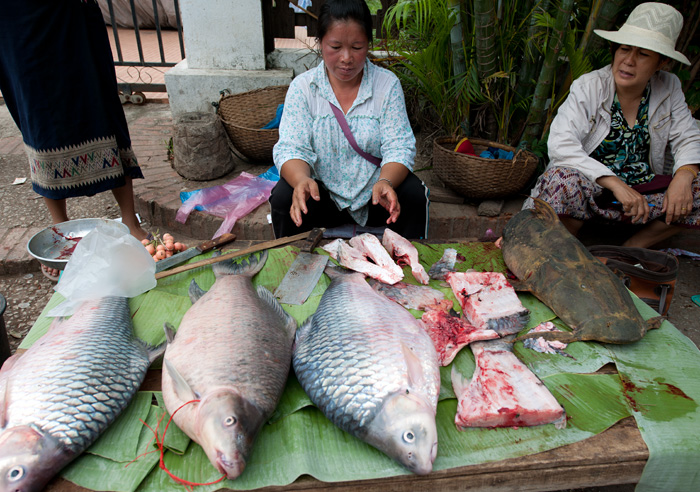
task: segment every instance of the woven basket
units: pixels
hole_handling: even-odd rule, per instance
[[[288,86],[273,86],[237,94],[222,94],[218,106],[217,113],[235,149],[249,159],[256,161],[271,161],[273,147],[279,138],[278,129],[260,129],[275,117],[278,105],[283,104]]]
[[[494,147],[515,153],[513,160],[497,159],[491,159],[455,152],[454,148],[459,140],[449,137],[434,139],[433,154],[433,170],[440,180],[447,186],[456,192],[468,198],[477,199],[501,198],[519,192],[528,182],[537,168],[538,160],[537,156],[528,151],[522,150],[517,151],[512,147],[494,142],[475,138],[469,138],[477,155],[489,147]]]

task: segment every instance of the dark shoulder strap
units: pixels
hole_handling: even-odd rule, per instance
[[[329,101],[329,104],[347,139],[353,149],[361,156],[378,167],[381,165],[382,159],[372,155],[364,151],[359,147],[354,138],[342,111]]]

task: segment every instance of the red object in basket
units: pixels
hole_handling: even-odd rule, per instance
[[[472,155],[476,155],[474,148],[468,138],[464,138],[458,142],[454,150],[455,152]]]

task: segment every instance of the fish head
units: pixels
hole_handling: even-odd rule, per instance
[[[233,389],[226,389],[206,394],[201,400],[196,419],[196,432],[199,439],[199,443],[212,463],[222,474],[226,474],[229,479],[235,479],[244,471],[254,440],[265,419],[260,410],[252,403]]]
[[[430,474],[437,452],[437,431],[435,419],[436,411],[428,400],[416,394],[405,391],[393,395],[386,400],[381,410],[368,427],[368,435],[364,438],[367,442],[386,454],[414,473],[420,475]]]
[[[48,482],[69,460],[68,453],[57,439],[30,426],[19,426],[6,429],[0,435],[0,492],[25,492],[42,490]]]

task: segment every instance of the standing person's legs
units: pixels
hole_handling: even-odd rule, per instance
[[[428,189],[420,179],[413,173],[409,173],[404,181],[395,189],[400,207],[400,214],[396,223],[388,225],[389,228],[408,239],[422,239],[427,237],[428,227],[428,210],[429,206]],[[367,226],[384,226],[390,214],[380,205],[370,206]]]
[[[148,233],[141,227],[136,215],[134,202],[133,185],[132,178],[126,177],[126,184],[121,187],[112,189],[112,192],[119,206],[122,217],[122,222],[129,227],[130,233],[139,240],[147,239]]]
[[[68,220],[66,199],[59,199],[59,200],[43,197],[44,201],[51,216],[52,223],[57,224]],[[42,273],[53,281],[57,280],[60,273],[59,270],[50,268],[42,264],[41,264]]]
[[[324,227],[328,228],[354,222],[350,215],[344,211],[340,211],[332,200],[328,191],[320,182],[319,189],[320,200],[316,201],[311,198],[306,202],[308,214],[302,214],[302,225],[298,228],[290,217],[293,189],[282,177],[273,189],[269,201],[271,209],[271,218],[275,237],[279,238],[293,235],[308,231],[316,227]]]

